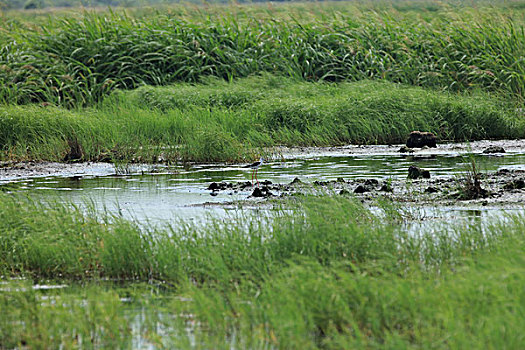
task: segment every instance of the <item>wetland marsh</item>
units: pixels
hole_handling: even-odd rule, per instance
[[[0,349],[29,348],[99,349],[110,348],[149,349],[354,349],[517,349],[525,347],[525,190],[524,41],[525,7],[521,2],[395,1],[206,5],[173,4],[156,7],[9,10],[0,0]],[[438,147],[408,149],[402,146],[415,129],[435,134]],[[265,161],[258,171],[259,184],[250,183],[252,169],[243,167],[262,156]],[[423,178],[407,179],[411,165],[429,171],[430,178]],[[490,146],[504,147],[494,153],[483,153]]]

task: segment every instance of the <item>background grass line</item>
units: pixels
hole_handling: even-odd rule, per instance
[[[93,105],[116,88],[131,89],[144,85],[163,85],[179,81],[197,82],[210,75],[228,80],[265,72],[312,81],[353,81],[375,79],[453,91],[480,89],[499,92],[523,101],[524,70],[522,57],[525,51],[522,13],[515,9],[481,7],[477,9],[467,7],[454,11],[446,7],[432,16],[400,12],[394,9],[378,12],[363,8],[335,6],[336,12],[312,5],[298,5],[297,9],[291,6],[293,21],[286,21],[282,10],[278,11],[283,17],[272,17],[260,9],[265,20],[257,20],[238,9],[228,15],[228,8],[219,9],[217,15],[206,19],[195,11],[182,16],[154,14],[148,17],[117,12],[87,13],[54,23],[48,21],[39,32],[19,24],[3,27],[9,38],[4,40],[0,49],[0,102],[8,103],[48,102],[68,107]],[[298,15],[301,10],[309,12],[311,16]]]

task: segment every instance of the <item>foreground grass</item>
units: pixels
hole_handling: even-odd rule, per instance
[[[3,316],[0,320],[0,343],[7,348],[24,344],[30,347],[78,346],[99,348],[111,346],[132,347],[137,333],[158,347],[205,348],[355,348],[522,348],[525,342],[522,330],[524,326],[525,248],[525,221],[522,216],[482,229],[478,226],[444,226],[428,236],[409,236],[400,228],[395,208],[385,207],[391,215],[378,219],[353,198],[306,198],[291,206],[295,210],[277,211],[275,220],[260,224],[245,216],[206,227],[176,226],[167,231],[143,232],[132,223],[113,218],[101,222],[77,210],[58,205],[42,205],[21,197],[0,195],[0,266],[3,276],[25,276],[33,279],[50,278],[69,283],[76,281],[91,281],[85,289],[74,287],[61,292],[40,292],[31,289],[29,283],[21,281],[7,284],[23,290],[0,292]],[[130,287],[122,289],[100,282],[101,278],[132,279],[136,281],[159,281],[163,288]],[[121,297],[132,298],[132,303],[119,301]]]
[[[440,139],[461,141],[489,138],[525,138],[525,119],[517,114],[514,103],[483,93],[465,95],[437,92],[385,82],[364,81],[352,83],[309,83],[266,75],[227,83],[213,79],[204,84],[179,84],[167,87],[143,87],[131,92],[118,92],[96,108],[71,111],[55,107],[23,106],[0,106],[0,158],[6,160],[94,160],[154,162],[163,161],[224,161],[231,162],[255,159],[255,153],[263,153],[262,148],[284,145],[293,146],[320,146],[349,144],[404,143],[408,134],[414,129],[435,132]]]
[[[144,85],[164,85],[180,81],[197,82],[208,76],[230,80],[261,72],[266,72],[311,81],[356,81],[366,79],[376,79],[454,91],[481,89],[509,94],[523,103],[525,67],[521,58],[524,54],[523,8],[502,1],[504,6],[491,7],[488,1],[478,7],[457,6],[451,1],[438,4],[397,2],[378,4],[304,4],[281,6],[223,6],[186,9],[180,6],[159,11],[116,12],[84,13],[56,21],[51,12],[49,21],[38,20],[41,25],[35,26],[19,16],[6,18],[0,30],[4,34],[0,40],[0,102],[23,104],[43,101],[67,107],[94,105],[116,88],[131,89]]]

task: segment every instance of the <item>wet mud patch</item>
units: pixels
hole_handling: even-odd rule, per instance
[[[298,177],[288,183],[273,183],[269,181],[263,181],[257,185],[249,182],[212,182],[207,188],[212,196],[227,191],[237,193],[244,193],[246,201],[252,198],[279,198],[302,195],[354,195],[365,201],[372,202],[380,198],[387,198],[395,202],[447,205],[451,205],[459,202],[488,204],[525,204],[525,170],[508,169],[504,168],[496,172],[479,174],[479,183],[475,184],[480,188],[472,189],[468,178],[459,176],[447,178],[416,177],[412,179],[410,169],[408,170],[406,179],[395,179],[379,180],[375,178],[361,179],[351,179],[337,178],[336,180],[307,182]]]

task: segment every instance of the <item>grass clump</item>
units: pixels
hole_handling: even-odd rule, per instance
[[[383,225],[376,217],[353,198],[307,198],[292,206],[293,211],[275,211],[270,219],[261,218],[261,225],[250,224],[251,217],[241,215],[234,221],[212,223],[208,228],[189,225],[180,225],[170,229],[142,230],[134,224],[116,217],[97,220],[95,214],[83,215],[80,209],[69,209],[61,205],[43,205],[21,197],[3,194],[1,203],[2,207],[1,270],[8,275],[27,274],[36,278],[70,278],[101,277],[146,280],[154,279],[182,283],[188,279],[208,284],[226,285],[232,281],[252,281],[258,283],[264,280],[266,274],[278,271],[295,259],[309,258],[325,266],[336,265],[340,262],[351,262],[358,267],[378,263],[392,267],[392,271],[402,271],[414,263],[429,267],[458,263],[462,254],[482,249],[489,249],[505,234],[498,229],[491,235],[479,236],[479,228],[470,227],[459,229],[452,234],[446,230],[436,232],[433,237],[410,236],[402,232],[393,221],[387,218]]]

